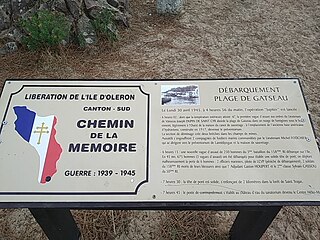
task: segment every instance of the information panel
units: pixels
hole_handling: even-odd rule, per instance
[[[320,201],[320,155],[310,117],[298,79],[242,79],[238,80],[164,80],[158,81],[54,80],[6,80],[0,100],[1,117],[0,140],[0,202],[170,202],[199,202]]]

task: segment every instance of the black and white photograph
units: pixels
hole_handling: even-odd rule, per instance
[[[162,85],[161,88],[161,104],[164,105],[199,105],[200,103],[199,86],[197,85]]]

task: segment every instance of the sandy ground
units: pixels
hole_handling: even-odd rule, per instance
[[[320,130],[320,102],[318,93],[320,89],[320,2],[316,0],[289,0],[285,1],[267,0],[187,0],[182,15],[175,17],[163,17],[155,15],[155,0],[131,0],[131,27],[121,31],[121,39],[111,50],[103,44],[86,50],[65,49],[59,56],[49,52],[39,53],[28,53],[23,51],[0,58],[0,80],[11,78],[131,78],[135,79],[156,78],[211,78],[264,77],[296,77],[300,78],[317,134]],[[264,235],[262,239],[320,239],[320,207],[284,207],[280,213]],[[135,212],[130,215],[126,230],[121,234],[115,234],[117,239],[171,239],[170,235],[163,232],[164,222],[168,215],[155,211],[149,212]],[[0,234],[0,239],[44,239],[43,235],[27,210],[1,210],[0,215],[0,224],[7,229]],[[222,239],[227,237],[227,232],[236,214],[235,212],[213,212],[211,216],[217,220],[215,228],[217,235],[212,239]],[[102,239],[104,235],[93,235],[88,233],[83,239]],[[85,231],[88,224],[80,227]],[[193,239],[180,237],[175,239]],[[80,214],[79,219],[84,216]]]

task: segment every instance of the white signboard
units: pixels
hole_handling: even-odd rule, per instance
[[[81,80],[35,81],[7,80],[0,99],[1,118],[0,139],[0,202],[173,202],[185,202],[316,201],[320,201],[320,155],[310,119],[298,79],[249,79],[247,80],[105,81]]]

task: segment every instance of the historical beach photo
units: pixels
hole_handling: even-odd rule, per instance
[[[162,85],[161,88],[161,104],[164,105],[199,105],[200,103],[199,86],[197,85]]]

